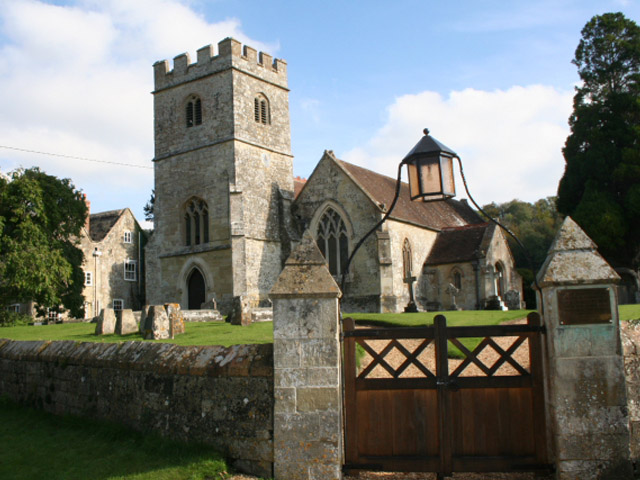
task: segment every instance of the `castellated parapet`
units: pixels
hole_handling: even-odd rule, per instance
[[[287,63],[281,59],[274,59],[271,55],[261,52],[247,45],[243,46],[240,42],[232,38],[227,38],[218,43],[218,54],[214,56],[214,45],[208,45],[201,48],[197,51],[197,63],[191,63],[190,55],[186,53],[176,56],[173,63],[173,70],[169,70],[169,60],[158,61],[154,65],[155,90],[158,91],[191,81],[226,70],[230,68],[235,68],[250,74],[258,76],[266,81],[283,88],[288,89],[287,76]]]

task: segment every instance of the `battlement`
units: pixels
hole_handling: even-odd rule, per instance
[[[235,67],[252,74],[262,77],[266,80],[286,88],[287,80],[287,62],[281,59],[275,59],[267,53],[259,52],[250,46],[244,45],[232,38],[227,38],[218,43],[218,54],[214,56],[214,45],[208,45],[197,50],[197,61],[192,64],[189,53],[184,53],[175,57],[173,61],[173,70],[169,69],[169,60],[158,61],[153,65],[154,69],[155,89],[158,90],[180,84],[207,75]]]

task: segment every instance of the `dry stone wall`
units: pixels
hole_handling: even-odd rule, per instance
[[[141,431],[151,431],[176,439],[202,442],[213,446],[229,458],[237,469],[268,478],[272,476],[273,446],[273,345],[207,346],[182,347],[170,344],[127,342],[119,344],[79,343],[71,341],[10,341],[0,338],[0,394],[20,403],[37,407],[56,414],[70,414],[115,421]]]

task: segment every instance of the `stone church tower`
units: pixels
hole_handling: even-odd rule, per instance
[[[218,44],[217,56],[212,45],[197,50],[197,63],[191,63],[188,53],[177,56],[171,71],[167,60],[154,64],[155,194],[154,231],[146,251],[148,300],[150,304],[177,302],[185,309],[196,309],[215,298],[222,313],[228,313],[235,297],[251,308],[263,305],[289,251],[290,204],[293,198],[293,180],[286,63],[228,38]]]

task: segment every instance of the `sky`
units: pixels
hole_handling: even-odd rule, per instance
[[[287,61],[294,174],[308,178],[325,150],[333,150],[337,157],[393,177],[398,164],[420,139],[424,128],[461,157],[470,191],[479,204],[517,199],[530,202],[555,194],[564,169],[562,148],[568,134],[574,89],[580,80],[572,60],[584,25],[593,15],[619,11],[640,24],[640,0],[460,0],[453,2],[430,0],[325,0],[321,1],[271,0],[80,0],[74,1],[0,0],[0,173],[37,166],[49,174],[71,179],[76,188],[87,194],[93,212],[130,207],[140,222],[153,187],[153,63],[188,52],[195,61],[198,48],[230,37]],[[464,197],[459,173],[457,177],[458,198]]]

